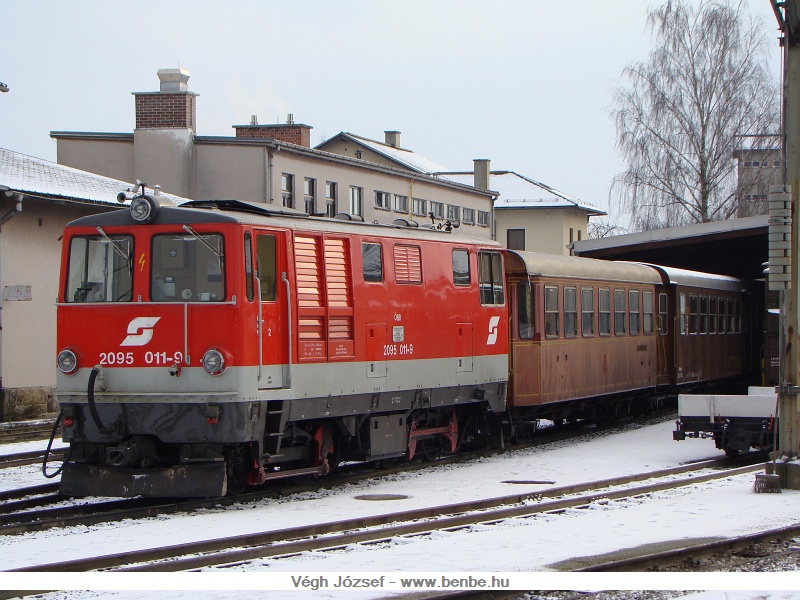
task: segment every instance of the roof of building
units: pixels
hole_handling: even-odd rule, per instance
[[[133,184],[76,169],[0,147],[0,189],[6,188],[33,197],[49,200],[54,199],[85,204],[98,204],[120,207],[116,196],[121,192],[129,190]],[[169,194],[161,193],[159,197],[177,204],[187,199]],[[155,193],[148,188],[148,193]]]
[[[339,139],[348,140],[366,147],[378,153],[410,170],[431,175],[447,170],[447,168],[410,150],[396,147],[351,133],[347,132],[342,132],[316,146],[317,149],[322,149],[334,139]]]
[[[589,203],[578,200],[545,184],[511,171],[491,171],[489,185],[500,194],[493,204],[495,209],[555,208],[578,208],[587,212],[592,215],[602,216],[608,213]],[[471,185],[474,180],[474,172],[439,172],[438,175],[456,182]]]

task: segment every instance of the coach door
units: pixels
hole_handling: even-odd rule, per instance
[[[260,295],[261,321],[260,341],[261,345],[261,363],[259,383],[259,389],[281,388],[290,386],[288,374],[289,362],[289,313],[288,290],[283,276],[286,272],[285,257],[281,249],[285,248],[284,234],[275,233],[264,233],[255,231],[256,271]]]

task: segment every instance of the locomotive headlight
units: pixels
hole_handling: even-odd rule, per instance
[[[153,221],[156,217],[158,213],[159,205],[152,197],[145,195],[141,195],[133,198],[130,205],[130,214],[134,221],[141,224],[147,224]]]
[[[215,375],[221,373],[225,367],[225,360],[223,355],[219,350],[211,348],[203,356],[201,361],[204,369],[210,374]]]
[[[64,348],[57,356],[57,365],[59,370],[63,373],[69,375],[74,374],[78,369],[78,358],[74,351],[68,348]]]

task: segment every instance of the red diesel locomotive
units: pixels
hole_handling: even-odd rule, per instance
[[[491,241],[461,237],[444,228],[420,227],[401,219],[391,226],[322,218],[235,201],[191,201],[179,207],[160,206],[142,194],[132,199],[130,209],[86,217],[70,223],[64,231],[58,314],[58,393],[63,422],[63,439],[71,444],[61,478],[61,492],[76,496],[215,496],[274,479],[302,474],[322,475],[341,461],[365,461],[453,452],[481,434],[527,435],[539,420],[612,417],[632,411],[648,391],[735,378],[749,371],[747,286],[740,280],[655,266],[510,251]]]
[[[180,207],[158,206],[151,197],[136,196],[129,209],[74,220],[65,230],[58,307],[58,394],[63,416],[63,438],[71,444],[61,481],[61,492],[70,495],[212,496],[240,490],[247,485],[299,474],[324,474],[340,460],[370,460],[454,450],[489,415],[504,411],[507,376],[507,308],[503,275],[503,249],[494,242],[462,238],[438,229],[371,225],[270,210],[235,201],[192,202]]]

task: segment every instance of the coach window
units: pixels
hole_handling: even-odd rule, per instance
[[[253,264],[252,251],[252,240],[250,232],[246,232],[244,239],[244,259],[245,269],[246,295],[249,302],[254,300]]]
[[[611,308],[610,289],[599,289],[599,334],[602,336],[607,336],[611,334]]]
[[[720,333],[724,333],[728,330],[727,327],[728,319],[726,315],[725,306],[725,298],[719,298],[719,314],[718,321],[719,325],[716,330]]]
[[[581,321],[582,335],[585,337],[593,337],[595,332],[594,325],[594,292],[593,288],[581,288]]]
[[[699,333],[706,334],[708,330],[707,321],[708,323],[708,298],[704,296],[700,296],[700,304]]]
[[[653,297],[653,292],[649,291],[643,291],[642,295],[643,309],[643,332],[645,335],[649,335],[653,333],[653,316],[654,312]]]
[[[564,312],[565,334],[566,337],[577,337],[577,289],[573,287],[564,287]]]
[[[126,302],[132,300],[132,270],[133,238],[128,235],[113,234],[109,236],[102,235],[74,237],[70,242],[66,297],[66,302]]]
[[[504,294],[504,283],[502,263],[502,255],[498,252],[479,252],[479,281],[481,304],[486,305],[502,305],[505,303]]]
[[[625,328],[625,315],[626,311],[625,302],[625,290],[614,290],[614,329],[615,335],[623,335],[626,333]]]
[[[735,318],[734,299],[728,297],[727,302],[728,306],[727,310],[728,316],[728,333],[736,333]]]
[[[382,253],[380,244],[374,243],[362,243],[362,259],[363,277],[365,282],[383,282],[382,261]]]
[[[552,286],[545,286],[545,336],[548,338],[557,338],[559,335],[559,314],[558,287]]]
[[[532,339],[535,333],[534,324],[533,298],[531,286],[529,281],[522,281],[517,284],[517,306],[519,339]]]
[[[275,301],[276,297],[277,280],[276,257],[276,241],[274,236],[262,234],[257,236],[256,243],[257,267],[257,275],[259,282],[261,301]]]
[[[669,332],[668,321],[668,298],[666,293],[660,293],[658,299],[658,333],[661,335],[665,335]]]
[[[690,293],[689,300],[689,334],[698,334],[698,296]]]
[[[189,234],[167,234],[152,236],[151,298],[155,301],[176,302],[200,301],[204,302],[225,301],[224,262],[224,247],[222,234],[200,234],[189,227]]]
[[[628,296],[629,305],[630,335],[639,335],[640,331],[640,321],[641,317],[640,312],[640,292],[637,290],[629,290],[629,298]]]
[[[717,327],[717,297],[710,297],[709,300],[709,333],[712,334],[716,333]]]
[[[452,253],[453,281],[456,286],[469,286],[471,282],[469,263],[469,254],[467,250],[459,249],[454,249]]]
[[[741,327],[741,304],[740,300],[735,300],[734,307],[734,324],[735,330],[734,328],[735,333],[741,333],[742,328]]]

